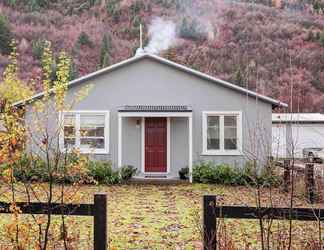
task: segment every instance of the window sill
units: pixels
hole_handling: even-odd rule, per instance
[[[241,156],[243,155],[242,152],[241,152],[237,150],[231,150],[233,151],[227,150],[229,151],[205,151],[200,154],[203,156]]]
[[[88,149],[90,150],[86,149],[75,149],[77,150],[81,153],[79,154],[89,154],[93,155],[98,154],[109,154],[109,151],[104,149],[102,150],[98,150],[94,149],[92,150]],[[66,150],[67,149],[61,149],[61,152],[64,153],[66,152]],[[69,154],[72,150],[73,149],[68,149],[70,150],[67,150],[67,154],[68,152]]]
[[[80,150],[80,153],[83,154],[108,154],[110,153],[106,150]]]

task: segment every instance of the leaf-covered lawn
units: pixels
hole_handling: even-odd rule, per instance
[[[93,202],[93,193],[98,192],[108,192],[108,226],[110,247],[116,249],[199,249],[201,238],[200,234],[201,208],[202,194],[217,194],[221,203],[237,205],[255,205],[255,196],[250,188],[242,187],[231,187],[227,186],[195,184],[191,185],[182,184],[180,185],[132,185],[110,186],[83,186],[80,191],[83,195],[82,202],[87,203]],[[238,247],[246,242],[250,242],[252,246],[258,246],[259,239],[257,221],[251,220],[226,220],[228,233]],[[72,230],[79,238],[79,249],[91,249],[92,239],[92,217],[69,217],[69,220],[77,220],[77,228],[75,224]],[[296,244],[301,245],[307,234],[316,237],[316,224],[308,222],[295,222],[294,234],[296,234]],[[273,203],[278,206],[288,206],[288,194],[282,194],[277,190],[272,190],[272,197]],[[10,220],[11,216],[0,214],[0,228]],[[269,201],[269,191],[264,190],[262,199],[265,204]],[[3,230],[0,234],[0,245],[6,242]],[[307,206],[300,200],[296,199],[296,206]],[[280,222],[280,227],[288,226],[287,223]],[[22,215],[27,221],[28,215]]]

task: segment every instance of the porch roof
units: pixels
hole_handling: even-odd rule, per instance
[[[121,112],[192,112],[192,108],[190,106],[184,105],[127,105],[120,107],[118,111]]]

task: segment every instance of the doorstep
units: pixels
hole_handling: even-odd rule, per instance
[[[133,177],[130,181],[131,183],[142,184],[176,184],[185,183],[189,182],[185,180],[180,180],[178,176],[174,176],[169,174],[158,174],[152,173],[148,174],[140,173]]]

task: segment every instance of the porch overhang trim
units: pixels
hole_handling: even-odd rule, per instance
[[[118,112],[192,112],[192,108],[190,106],[184,105],[126,105],[124,106],[119,108]]]
[[[192,112],[119,112],[119,117],[192,117]]]

